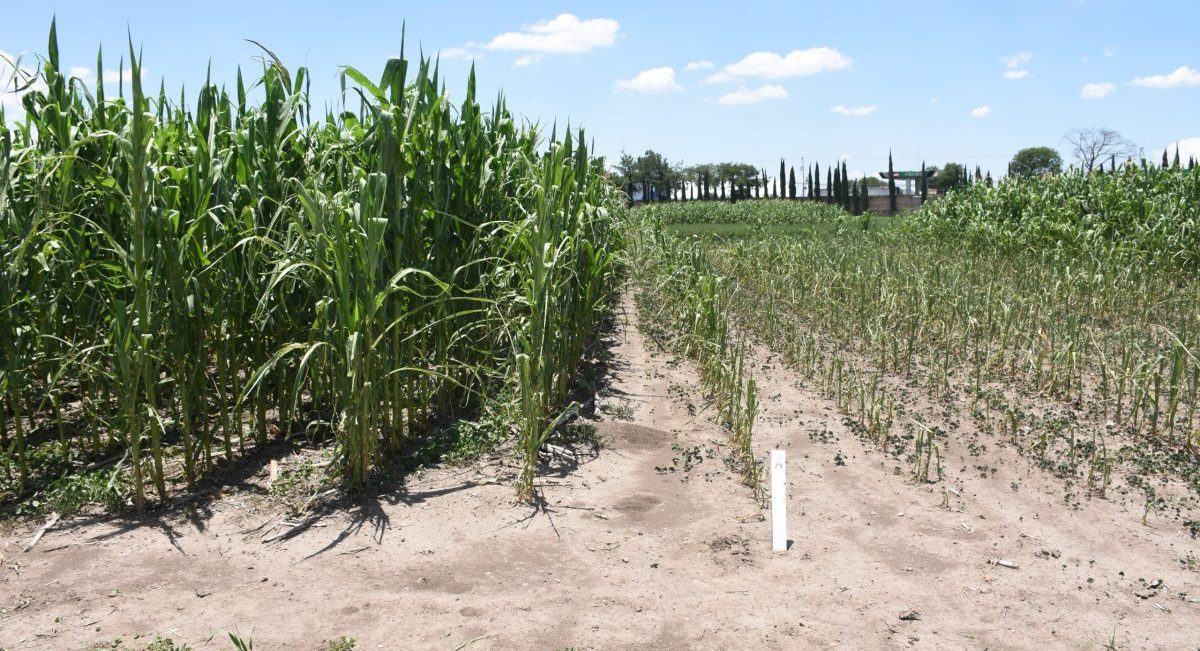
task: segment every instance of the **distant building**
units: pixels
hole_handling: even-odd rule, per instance
[[[923,176],[927,179],[932,178],[934,174],[934,169],[927,169],[923,171],[895,171],[891,177],[896,181],[897,195],[912,196],[920,194],[920,180]],[[888,196],[887,186],[879,188],[869,188],[869,196]],[[884,180],[888,180],[888,171],[881,171],[878,176]],[[871,190],[881,190],[878,194]]]

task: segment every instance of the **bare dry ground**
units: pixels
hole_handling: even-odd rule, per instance
[[[33,526],[0,537],[0,647],[7,649],[77,649],[119,638],[139,649],[159,634],[198,648],[229,648],[226,630],[253,640],[256,649],[318,649],[324,641],[352,635],[361,649],[801,649],[822,647],[950,649],[1089,648],[1183,649],[1200,647],[1200,546],[1170,522],[1141,524],[1142,510],[1095,498],[1074,509],[1063,503],[1061,484],[1009,450],[993,446],[968,461],[951,450],[943,483],[918,484],[851,433],[831,402],[798,385],[794,376],[760,355],[756,371],[763,406],[756,436],[759,459],[773,446],[788,450],[790,551],[771,553],[768,514],[725,464],[725,434],[713,424],[693,368],[645,341],[629,317],[618,330],[612,376],[595,424],[603,449],[542,478],[544,510],[514,505],[512,487],[492,481],[502,470],[495,458],[470,466],[433,470],[409,479],[403,490],[352,505],[280,539],[281,508],[246,491],[226,491],[143,520],[78,518],[56,525],[26,554]],[[984,476],[969,470],[980,463],[995,469]]]

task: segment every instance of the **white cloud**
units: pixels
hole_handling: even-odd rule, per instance
[[[971,117],[976,118],[983,118],[988,117],[991,113],[991,109],[990,105],[982,105],[973,108],[970,112]]]
[[[119,81],[128,82],[132,80],[132,68],[125,68],[119,72],[111,69],[103,71],[103,80],[105,84],[115,84]],[[86,66],[74,66],[69,68],[68,72],[69,76],[76,77],[86,84],[91,85],[95,82],[96,75],[94,70]],[[147,75],[144,68],[141,73],[144,80]]]
[[[1103,51],[1105,58],[1111,58],[1115,57],[1116,53],[1116,49],[1110,46],[1105,46]]]
[[[701,60],[687,63],[684,69],[687,72],[691,72],[710,69],[714,68],[714,63],[707,60]]]
[[[1194,159],[1200,163],[1200,135],[1192,138],[1182,138],[1177,141],[1166,144],[1165,147],[1160,147],[1152,150],[1153,154],[1146,154],[1148,161],[1158,162],[1163,156],[1163,151],[1166,150],[1166,157],[1174,162],[1175,158],[1175,148],[1180,149],[1180,165],[1188,166],[1188,159]]]
[[[1002,57],[1000,59],[1006,69],[1002,74],[1004,78],[1011,80],[1018,80],[1023,79],[1029,76],[1030,72],[1022,67],[1031,61],[1032,57],[1032,53],[1028,51]]]
[[[873,105],[855,106],[850,107],[840,104],[832,107],[830,110],[835,113],[845,116],[855,117],[866,116],[876,111],[878,107]]]
[[[1006,69],[1015,69],[1019,68],[1030,61],[1032,58],[1032,53],[1027,51],[1011,55],[1005,56],[1000,58]]]
[[[853,63],[852,59],[829,47],[818,47],[804,50],[794,50],[783,56],[770,52],[755,52],[734,63],[728,64],[719,72],[709,77],[706,81],[710,83],[721,83],[740,78],[754,77],[768,79],[777,79],[806,76],[848,68]]]
[[[1081,98],[1089,100],[1100,99],[1112,93],[1116,87],[1114,84],[1107,82],[1094,82],[1085,84],[1081,90]]]
[[[531,54],[521,56],[514,60],[513,67],[519,68],[528,67],[539,62],[542,58],[542,54]]]
[[[441,49],[438,53],[438,57],[443,60],[460,60],[469,61],[482,59],[484,55],[474,50],[471,46],[466,47],[450,47]]]
[[[720,96],[717,101],[719,105],[742,105],[787,98],[789,93],[783,87],[767,84],[751,90],[744,87],[740,87],[737,91]]]
[[[1187,166],[1189,158],[1193,158],[1200,163],[1200,136],[1178,140],[1155,150],[1154,157],[1149,160],[1156,161],[1161,160],[1162,153],[1165,149],[1169,159],[1173,160],[1177,146],[1179,151],[1181,165]]]
[[[548,21],[527,25],[521,31],[501,33],[484,45],[484,49],[541,53],[580,54],[596,48],[608,47],[614,44],[619,30],[619,24],[616,20],[604,18],[582,20],[573,14],[563,13]]]
[[[105,70],[103,77],[105,84],[113,84],[122,81],[128,82],[132,80],[132,68],[126,68],[119,72],[115,70]],[[146,79],[146,71],[144,67],[141,69],[142,79]]]
[[[614,92],[626,91],[631,92],[651,94],[680,91],[683,87],[676,82],[675,71],[672,67],[660,67],[641,71],[631,79],[617,81],[614,85]]]
[[[1157,75],[1135,78],[1131,83],[1137,86],[1166,89],[1173,88],[1200,86],[1200,71],[1182,65],[1174,71],[1168,74]]]

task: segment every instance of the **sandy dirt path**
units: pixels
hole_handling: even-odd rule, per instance
[[[969,461],[948,457],[946,482],[920,486],[849,432],[832,403],[797,384],[795,376],[760,354],[755,370],[763,403],[756,444],[760,459],[774,446],[789,451],[791,550],[772,554],[767,514],[724,464],[725,436],[713,423],[693,368],[642,338],[628,301],[614,340],[611,383],[599,401],[601,419],[594,425],[605,446],[567,474],[542,477],[545,512],[514,504],[508,485],[489,484],[487,465],[430,471],[409,481],[406,489],[325,518],[290,539],[264,544],[261,526],[280,517],[243,494],[229,492],[145,522],[72,520],[54,527],[31,552],[21,553],[33,530],[0,538],[0,647],[7,649],[76,649],[120,637],[139,648],[160,634],[199,648],[229,648],[226,630],[254,639],[255,649],[319,649],[324,641],[352,635],[361,649],[696,649],[917,648],[922,649],[1095,648],[1180,649],[1200,647],[1200,574],[1182,561],[1200,556],[1200,546],[1170,525],[1141,526],[1138,514],[1112,502],[1093,499],[1076,511],[1063,504],[1061,485],[1003,449]],[[969,466],[982,462],[999,469],[984,479]],[[1014,570],[989,563],[1002,557],[1018,565]],[[685,472],[683,463],[694,454],[704,459]]]

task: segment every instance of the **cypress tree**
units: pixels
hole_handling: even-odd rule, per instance
[[[1168,155],[1167,150],[1165,147],[1162,156],[1162,168],[1165,169],[1169,166]]]
[[[982,181],[983,179],[980,166],[977,164],[975,171],[975,182],[977,183]]]
[[[841,204],[841,187],[840,168],[836,164],[833,168],[832,189],[832,197],[836,203]]]
[[[888,182],[889,204],[889,214],[894,215],[897,211],[896,185],[895,184],[893,160],[891,151],[889,151],[888,164]]]
[[[1177,169],[1180,167],[1180,152],[1178,144],[1177,145],[1173,161],[1173,167]]]
[[[813,197],[817,199],[821,199],[820,173],[819,162],[815,162],[814,167],[812,189],[813,187]]]
[[[794,167],[790,167],[788,175],[788,197],[793,200],[797,198],[797,189],[794,171]]]
[[[831,168],[827,168],[826,191],[826,197],[827,201],[831,201],[833,196],[832,172]]]
[[[928,193],[928,183],[926,173],[926,169],[924,161],[922,161],[921,170],[920,189],[922,205],[927,201]]]
[[[834,167],[834,173],[838,179],[838,196],[835,197],[836,201],[841,208],[846,208],[846,199],[850,198],[850,179],[846,179],[846,171],[839,165]]]
[[[993,187],[993,180],[990,173],[990,169],[985,176],[985,181],[986,185],[990,188]]]
[[[860,209],[860,201],[858,185],[858,181],[856,180],[851,183],[850,211],[854,214],[861,214]]]
[[[849,211],[853,209],[850,193],[848,172],[845,160],[843,160],[841,166],[841,182],[842,184],[844,208]]]
[[[780,194],[783,194],[784,190],[784,185],[786,177],[786,171],[785,160],[781,157],[780,161],[779,170],[779,176],[777,177],[778,183],[780,187]]]
[[[778,179],[772,179],[772,196],[777,199],[779,198]]]

